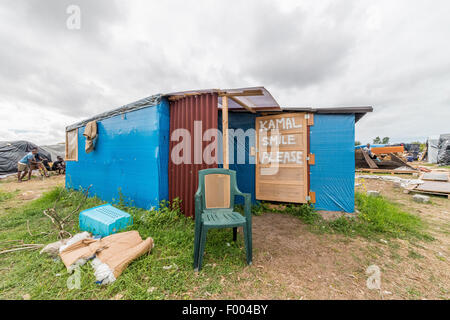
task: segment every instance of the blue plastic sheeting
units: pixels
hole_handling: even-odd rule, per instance
[[[252,203],[256,203],[255,194],[255,161],[254,156],[250,156],[250,148],[255,146],[255,122],[256,114],[242,113],[236,113],[230,112],[228,117],[229,138],[229,153],[230,157],[229,162],[229,168],[236,171],[237,184],[241,192],[250,193],[252,197]],[[236,138],[238,134],[237,130],[242,130],[242,133],[246,133],[245,140]],[[219,130],[222,131],[222,120],[221,113],[219,113],[218,126]],[[236,197],[236,204],[244,204],[242,197]],[[221,143],[219,143],[219,155],[222,155]],[[238,164],[238,156],[241,160],[245,160],[242,164]],[[235,130],[235,135],[233,135],[231,130]],[[223,167],[221,163],[218,167]]]
[[[385,147],[388,145],[386,144],[371,144],[370,147],[372,148]],[[367,146],[367,144],[363,144],[365,145],[361,145],[355,146],[355,150],[363,148]]]
[[[354,130],[355,122],[355,118],[354,114],[315,114],[314,119],[314,125],[310,127],[310,152],[315,154],[315,165],[310,165],[310,189],[315,192],[316,198],[315,209],[320,210],[354,212],[354,190],[355,168],[355,156],[354,149],[355,134]]]
[[[131,201],[132,205],[146,209],[153,207],[158,207],[160,201],[168,198],[168,167],[169,145],[169,102],[163,98],[158,105],[133,111],[102,120],[97,122],[98,136],[94,151],[88,154],[84,151],[85,141],[83,134],[85,127],[79,127],[78,132],[78,161],[68,161],[66,171],[66,188],[82,189],[87,189],[91,184],[90,195],[96,195],[103,200],[111,202],[117,202],[121,193],[126,201]]]

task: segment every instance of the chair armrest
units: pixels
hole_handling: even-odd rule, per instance
[[[202,204],[202,194],[200,190],[201,189],[198,189],[194,196],[195,198],[195,222],[200,221],[201,215],[203,211]]]
[[[244,197],[245,202],[244,203],[244,214],[248,222],[251,223],[252,214],[251,211],[251,194],[249,193],[243,193],[237,189],[236,188],[234,195],[236,196],[240,196]]]

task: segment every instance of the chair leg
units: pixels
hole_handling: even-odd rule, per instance
[[[249,248],[250,248],[249,253],[249,257],[250,263],[248,264],[252,264],[253,249],[252,242],[252,227],[251,225],[247,225],[248,240],[249,244]]]
[[[251,265],[252,263],[252,244],[251,233],[246,223],[243,227],[244,236],[246,251],[246,256],[247,264]]]
[[[234,227],[233,230],[233,241],[236,242],[237,240],[237,227]]]
[[[195,227],[194,244],[194,258],[193,265],[194,269],[198,269],[198,259],[199,253],[198,253],[200,245],[201,227],[201,225]]]
[[[203,226],[201,229],[200,244],[199,250],[198,265],[197,264],[198,271],[200,271],[202,266],[204,252],[206,240],[206,237],[208,229]]]

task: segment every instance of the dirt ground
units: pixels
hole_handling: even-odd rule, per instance
[[[342,235],[318,234],[310,232],[307,226],[295,217],[283,214],[267,213],[253,218],[253,237],[254,259],[253,265],[247,267],[238,275],[230,275],[230,279],[225,279],[225,292],[209,298],[228,299],[450,299],[450,267],[449,263],[450,251],[450,200],[442,197],[432,197],[432,204],[421,204],[413,202],[411,194],[405,194],[391,183],[377,180],[365,180],[360,188],[380,191],[382,195],[400,204],[404,210],[421,216],[429,225],[429,232],[437,239],[431,242],[421,241],[387,240],[375,241],[358,237],[352,238]],[[16,183],[12,177],[8,178],[9,183],[0,182],[0,190],[19,193],[14,201],[23,202],[38,198],[41,194],[57,185],[64,185],[64,176],[53,176],[46,179],[35,178],[28,182]],[[366,283],[369,276],[365,270],[372,265],[377,265],[381,270],[381,290],[369,290]],[[13,207],[14,202],[8,202]]]
[[[17,176],[11,176],[4,179],[0,180],[0,191],[7,192],[16,192],[17,196],[11,201],[8,201],[8,207],[2,209],[6,210],[19,204],[23,204],[24,201],[28,201],[33,200],[38,198],[45,192],[57,186],[64,186],[65,176],[63,175],[51,175],[50,177],[46,178],[38,176],[32,176],[32,179],[29,181],[22,181],[20,184],[17,180]],[[1,203],[0,206],[1,209]]]
[[[400,204],[404,210],[422,216],[429,225],[429,231],[437,240],[430,242],[421,241],[387,240],[376,241],[359,238],[350,238],[342,235],[316,234],[310,232],[307,226],[293,216],[269,213],[253,218],[254,265],[245,269],[236,286],[230,285],[230,290],[220,297],[226,298],[259,299],[437,299],[450,299],[450,266],[448,260],[450,256],[450,200],[442,197],[432,197],[432,204],[421,204],[413,202],[411,194],[405,194],[400,190],[393,187],[392,183],[375,180],[368,180],[363,182],[367,189],[380,191],[382,195]],[[365,282],[371,274],[366,274],[366,269],[371,265],[377,265],[381,271],[381,290],[369,290]]]

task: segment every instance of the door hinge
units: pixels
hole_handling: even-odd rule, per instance
[[[307,195],[307,200],[312,203],[316,203],[316,196],[314,191],[310,191],[308,197]]]
[[[315,163],[315,154],[308,154],[307,159],[309,165],[314,165]]]

